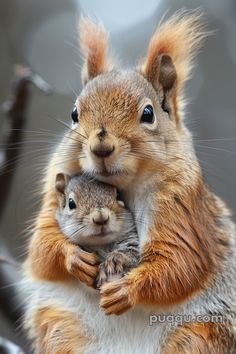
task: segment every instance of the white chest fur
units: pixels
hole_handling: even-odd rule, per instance
[[[44,305],[51,306],[57,306],[60,308],[65,308],[78,317],[80,324],[85,330],[87,335],[91,340],[84,354],[159,354],[160,346],[170,328],[170,324],[166,323],[160,323],[153,326],[149,325],[149,317],[152,311],[142,308],[138,308],[129,311],[121,316],[106,316],[103,311],[99,308],[99,295],[95,290],[91,290],[79,282],[73,287],[68,287],[47,283],[41,283],[40,289],[36,298],[35,293],[28,304],[28,311],[31,317],[34,310]],[[78,334],[79,332],[81,328],[78,328]],[[37,287],[39,291],[39,283]]]
[[[148,231],[152,224],[153,217],[153,213],[157,212],[156,208],[153,203],[154,197],[154,193],[150,193],[150,191],[153,187],[151,182],[147,183],[146,178],[138,181],[127,189],[125,193],[125,197],[126,203],[128,207],[131,211],[133,213],[136,225],[139,238],[140,246],[141,250],[148,239]]]
[[[84,354],[159,354],[162,346],[170,330],[175,328],[180,323],[179,319],[183,320],[183,315],[198,315],[204,316],[209,310],[213,313],[221,313],[222,309],[222,299],[230,298],[235,300],[235,293],[228,285],[225,289],[226,293],[222,292],[221,285],[222,279],[218,279],[215,285],[205,293],[200,293],[190,301],[169,310],[158,307],[153,307],[153,309],[137,307],[128,311],[121,316],[106,316],[103,311],[99,308],[99,293],[88,288],[79,282],[70,287],[43,282],[39,282],[28,284],[27,288],[32,293],[29,299],[27,299],[27,307],[28,317],[32,318],[35,310],[44,306],[49,306],[62,308],[72,312],[72,316],[77,316],[80,324],[78,328],[78,334],[81,330],[81,324],[87,335],[91,340]],[[171,314],[172,320],[161,320],[154,323],[154,325],[150,326],[150,315],[166,314]],[[227,283],[233,282],[230,277],[224,277],[224,283],[227,278]],[[172,317],[178,313],[178,319]],[[33,289],[35,284],[36,289]]]

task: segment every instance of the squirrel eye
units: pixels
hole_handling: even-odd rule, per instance
[[[70,210],[75,209],[76,209],[76,205],[75,201],[71,198],[69,198],[69,208]]]
[[[145,123],[150,124],[154,123],[155,118],[154,116],[153,107],[150,105],[148,105],[144,108],[143,113],[141,119],[141,123]]]
[[[71,113],[71,116],[73,123],[78,123],[78,113],[77,108],[75,105]]]

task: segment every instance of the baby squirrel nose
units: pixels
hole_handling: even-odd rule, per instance
[[[100,209],[102,210],[97,210],[93,213],[92,218],[93,223],[100,226],[107,224],[109,219],[109,214],[105,211],[107,210]]]
[[[99,225],[103,225],[107,224],[107,223],[109,219],[109,217],[106,218],[108,219],[101,219],[103,218],[99,219],[94,219],[93,217],[93,221],[95,224],[101,226]]]

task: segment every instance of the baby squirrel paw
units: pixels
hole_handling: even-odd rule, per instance
[[[94,281],[97,275],[98,271],[98,259],[97,254],[84,251],[80,247],[76,245],[71,244],[66,247],[66,251],[65,264],[67,271],[82,282],[91,287],[94,287]]]
[[[107,256],[106,260],[99,265],[98,270],[98,274],[96,280],[96,287],[99,288],[105,283],[117,279],[121,278],[124,274],[124,267],[129,263],[129,259],[128,256],[120,252],[116,251],[114,251]]]

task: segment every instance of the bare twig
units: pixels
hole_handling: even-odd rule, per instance
[[[3,108],[7,116],[10,126],[9,132],[3,144],[0,149],[0,184],[1,188],[0,209],[0,219],[3,214],[5,208],[16,166],[22,148],[23,132],[26,121],[26,115],[29,104],[30,88],[31,83],[35,85],[41,90],[46,93],[50,93],[50,87],[43,79],[26,67],[19,65],[15,65],[15,76],[12,87],[12,92],[10,98],[3,104]],[[15,283],[21,280],[20,264],[9,258],[4,256],[0,256],[0,305],[2,313],[9,319],[13,327],[18,321],[21,315],[22,310],[20,306],[19,288]],[[0,345],[0,354],[2,348]]]
[[[13,92],[11,97],[4,105],[6,113],[10,120],[11,124],[11,129],[6,142],[4,145],[4,158],[0,167],[0,183],[2,192],[0,202],[0,217],[4,211],[13,175],[16,162],[20,152],[20,144],[18,148],[13,150],[8,148],[13,144],[17,144],[21,141],[22,137],[22,130],[26,122],[26,118],[25,114],[28,103],[29,93],[29,85],[30,81],[29,76],[29,72],[26,68],[22,68],[16,67],[15,74],[16,72],[16,77],[13,84]],[[10,169],[8,163],[11,162]]]
[[[10,132],[4,145],[3,151],[0,151],[3,158],[0,164],[0,183],[1,187],[0,210],[0,219],[4,211],[9,190],[16,165],[22,146],[20,143],[23,137],[23,130],[26,123],[26,111],[29,104],[29,84],[32,83],[45,93],[51,93],[51,88],[41,77],[34,73],[29,68],[19,65],[15,65],[15,78],[12,86],[13,88],[11,97],[3,104],[3,108],[9,119],[11,124]],[[15,146],[14,150],[9,147]]]

